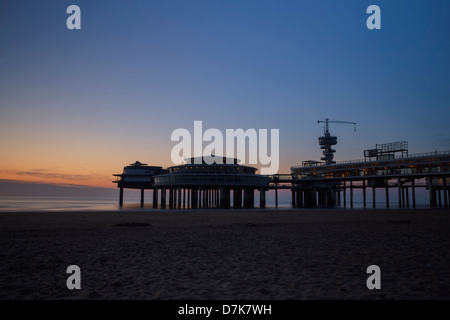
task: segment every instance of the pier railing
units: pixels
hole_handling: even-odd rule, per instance
[[[367,164],[374,163],[378,163],[382,162],[387,163],[391,162],[392,160],[407,159],[411,159],[426,158],[438,156],[450,156],[450,150],[445,151],[439,151],[424,153],[409,154],[407,157],[401,156],[397,156],[393,158],[389,159],[368,160],[364,159],[354,160],[338,161],[334,164],[328,165],[330,164],[325,164],[313,167],[300,165],[296,166],[292,166],[291,169],[316,168],[323,168],[336,166],[340,165],[351,164],[360,164],[362,163]]]

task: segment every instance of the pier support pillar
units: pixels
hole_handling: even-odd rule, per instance
[[[253,208],[254,206],[254,189],[252,188],[245,188],[244,191],[244,207],[247,208]]]
[[[200,188],[196,188],[193,190],[194,194],[194,202],[193,202],[195,209],[200,208],[200,194],[201,190]]]
[[[402,200],[402,207],[404,208],[406,207],[405,196],[405,188],[403,187],[401,188]]]
[[[350,207],[353,208],[353,181],[350,181]]]
[[[191,193],[192,195],[192,189],[189,188],[187,191],[187,208],[191,208],[192,204]]]
[[[315,193],[314,189],[310,188],[304,191],[304,207],[309,208],[310,208],[314,207],[315,203],[313,198],[315,197],[314,191]]]
[[[208,200],[209,198],[209,203],[208,207],[213,207],[213,191],[211,188],[209,191]]]
[[[223,208],[230,208],[230,189],[225,187],[221,187],[220,190],[221,197],[221,202],[220,207]]]
[[[409,192],[408,187],[405,187],[406,201],[406,205],[408,209],[410,207],[409,200]]]
[[[242,208],[242,194],[243,190],[241,189],[239,189],[238,194],[238,204],[239,208]]]
[[[428,177],[428,184],[429,192],[430,204],[430,208],[434,208],[436,205],[435,196],[432,182],[432,178],[430,177]]]
[[[123,205],[123,189],[121,186],[119,193],[119,206],[122,207]]]
[[[140,200],[140,207],[143,208],[144,206],[144,189],[141,189]]]
[[[361,181],[363,182],[363,191],[362,189],[363,193],[363,208],[366,208],[366,180]]]
[[[376,188],[374,184],[372,187],[372,200],[373,208],[376,208]]]
[[[443,177],[442,179],[442,183],[444,199],[444,207],[447,208],[448,208],[448,197],[447,190],[446,177]]]
[[[198,189],[194,188],[192,189],[191,190],[191,206],[193,209],[197,209],[198,205],[197,199],[198,199],[197,193],[198,195]]]
[[[216,208],[219,208],[220,206],[220,189],[216,189],[215,194],[216,194],[215,199],[216,197]]]
[[[201,208],[201,188],[195,188],[194,191],[194,197],[195,207],[196,209]]]
[[[199,195],[198,193],[199,198],[198,203],[199,201],[198,207],[200,208],[204,208],[204,190],[203,188],[199,188]]]
[[[321,205],[326,205],[326,190],[318,190],[318,204]]]
[[[317,190],[314,186],[312,196],[313,196],[312,201],[313,199],[313,207],[317,207]]]
[[[178,202],[178,208],[181,209],[181,198],[182,200],[181,193],[181,187],[178,187],[178,200],[177,198]]]
[[[166,188],[161,188],[161,208],[164,209],[166,208]]]
[[[389,208],[389,188],[387,185],[385,189],[386,195],[386,208]]]
[[[415,179],[412,179],[412,183],[411,181],[412,187],[412,205],[414,209],[416,208],[416,204],[415,191]]]
[[[237,204],[238,208],[242,208],[242,200],[243,194],[242,196],[243,191],[242,189],[238,189],[237,196]]]
[[[171,186],[169,189],[169,209],[172,209],[173,207],[174,194],[174,190]]]
[[[346,183],[344,180],[343,185],[343,190],[342,188],[343,192],[343,205],[345,209],[346,205]]]
[[[241,208],[242,206],[242,189],[234,189],[233,194],[233,207],[236,208]]]
[[[276,185],[275,188],[275,206],[278,207],[278,185]]]
[[[208,189],[204,189],[203,192],[203,208],[207,208],[208,206]]]
[[[295,193],[295,189],[293,189],[295,188],[291,189],[292,200],[291,201],[292,207],[295,208],[296,206],[296,200]]]
[[[296,203],[297,201],[297,207],[303,208],[304,207],[303,202],[303,190],[301,189],[297,189],[297,198]]]
[[[153,208],[157,208],[158,204],[158,190],[157,188],[153,188]]]
[[[401,180],[402,179],[398,178],[398,182],[397,186],[398,190],[398,204],[399,208],[402,208],[401,195],[402,197],[401,190]]]
[[[172,189],[171,187],[172,193],[172,208],[175,209],[176,209],[177,203],[177,190],[174,186]]]
[[[442,207],[441,196],[441,192],[439,188],[436,189],[436,190],[438,197],[438,205],[440,209]]]
[[[202,190],[202,208],[207,208],[207,190],[208,189],[204,188]]]
[[[327,189],[326,202],[327,207],[332,207],[336,205],[336,194],[335,185],[333,185],[333,186]]]
[[[265,208],[266,204],[265,190],[264,188],[260,188],[260,208]]]
[[[222,208],[224,207],[224,201],[225,203],[224,196],[224,188],[222,187],[220,187],[219,194],[219,199],[220,197],[219,203],[220,201],[219,207]]]

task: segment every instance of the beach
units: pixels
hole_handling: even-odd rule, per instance
[[[396,210],[304,209],[257,209],[243,210],[170,210],[87,212],[0,212],[0,299],[209,299],[258,299],[269,300],[312,299],[450,299],[450,210],[442,209]],[[71,265],[78,265],[81,271],[81,290],[68,290],[66,268]],[[381,289],[369,290],[366,285],[369,265],[378,265],[381,271]]]

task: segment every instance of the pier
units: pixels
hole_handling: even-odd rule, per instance
[[[276,208],[278,204],[278,189],[289,189],[292,194],[292,207],[299,208],[330,207],[339,206],[354,208],[354,190],[362,190],[363,208],[377,208],[377,199],[384,199],[385,207],[416,208],[416,193],[419,188],[427,190],[430,208],[449,208],[450,151],[440,151],[418,154],[408,154],[404,149],[402,144],[400,149],[384,149],[384,145],[376,152],[369,149],[364,160],[346,161],[331,163],[324,163],[317,161],[304,161],[302,165],[291,167],[291,173],[266,176],[256,174],[256,168],[242,165],[235,158],[233,164],[217,164],[202,160],[196,164],[193,157],[190,163],[165,169],[161,167],[148,166],[139,162],[126,166],[122,174],[115,174],[119,192],[119,204],[123,206],[123,189],[128,188],[141,190],[140,205],[144,207],[144,190],[152,189],[153,208],[185,209],[212,208],[255,208],[255,192],[259,192],[259,208],[265,208],[267,191],[274,190]],[[393,189],[397,194],[397,204],[392,203],[390,196]]]
[[[293,194],[292,206],[297,207],[313,207],[319,205],[333,206],[337,204],[352,208],[354,204],[353,198],[354,190],[361,189],[363,198],[363,208],[369,207],[376,208],[376,202],[377,194],[384,199],[387,208],[391,207],[389,196],[392,189],[397,190],[398,208],[416,208],[416,189],[421,188],[428,190],[430,208],[443,207],[448,208],[450,198],[447,179],[450,175],[450,151],[405,155],[391,159],[348,161],[338,162],[334,164],[311,166],[306,165],[291,168],[291,175],[278,175],[271,177],[271,184],[289,183]],[[367,203],[367,192],[371,193],[371,203]]]
[[[153,208],[183,209],[190,208],[194,209],[201,208],[251,208],[255,207],[254,198],[255,191],[260,193],[260,200],[259,207],[265,207],[265,193],[269,188],[269,177],[258,175],[255,168],[238,164],[239,159],[233,159],[227,163],[226,158],[222,157],[221,161],[217,161],[219,157],[211,160],[201,156],[200,159],[191,158],[187,164],[171,167],[159,174],[153,170],[146,170],[147,166],[137,162],[124,168],[124,173],[114,175],[119,179],[115,181],[120,189],[119,204],[123,206],[123,188],[141,189],[141,207],[144,207],[144,192],[147,188],[153,191]],[[129,181],[129,176],[126,171],[133,171],[133,180]],[[215,160],[220,163],[207,164]],[[160,167],[155,167],[159,170],[165,170]],[[138,185],[136,180],[142,181]]]

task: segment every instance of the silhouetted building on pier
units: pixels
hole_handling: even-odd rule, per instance
[[[122,205],[123,203],[123,188],[137,189],[141,189],[141,203],[143,206],[144,196],[144,190],[147,189],[152,188],[153,184],[153,176],[165,173],[169,171],[159,166],[149,166],[146,164],[136,161],[136,162],[127,166],[123,168],[123,173],[119,174],[114,174],[118,179],[113,183],[117,183],[119,189],[120,187],[119,204]]]
[[[255,168],[238,164],[238,160],[211,156],[207,158],[189,158],[186,164],[170,167],[166,171],[160,167],[138,166],[145,169],[136,172],[136,166],[125,167],[124,173],[116,176],[121,178],[116,181],[120,190],[120,204],[123,204],[123,188],[141,189],[141,204],[143,205],[144,189],[153,189],[153,206],[158,208],[158,202],[163,209],[168,204],[168,208],[231,208],[231,198],[233,208],[254,208],[254,193],[256,189],[260,192],[260,207],[265,207],[265,193],[269,186],[269,177],[258,175]],[[211,163],[215,161],[223,163]]]
[[[144,206],[144,189],[153,189],[153,207],[170,208],[251,208],[255,206],[254,199],[255,190],[259,191],[260,207],[266,207],[266,191],[275,190],[275,206],[278,206],[278,189],[292,190],[292,207],[343,206],[354,207],[354,189],[362,189],[363,207],[366,208],[368,200],[372,202],[372,208],[376,207],[376,190],[384,190],[385,205],[388,209],[391,205],[389,190],[397,190],[399,208],[416,208],[416,188],[428,189],[430,207],[444,207],[448,209],[450,196],[447,181],[450,176],[450,151],[435,152],[419,154],[409,154],[407,141],[393,143],[376,145],[375,149],[364,150],[365,160],[344,161],[333,163],[310,160],[304,161],[301,166],[292,166],[290,174],[280,174],[265,176],[256,174],[256,168],[239,164],[237,159],[222,158],[222,164],[218,163],[208,164],[221,159],[212,157],[189,158],[186,164],[174,166],[167,169],[160,167],[150,166],[137,162],[124,168],[123,174],[115,174],[120,192],[119,205],[123,204],[123,188],[141,189],[141,206]],[[371,196],[367,198],[367,190],[371,190]]]
[[[447,180],[450,175],[450,151],[415,154],[408,154],[408,143],[406,141],[376,145],[376,149],[364,150],[365,160],[342,161],[332,164],[316,164],[305,163],[301,166],[292,166],[290,175],[279,175],[275,178],[280,181],[288,181],[292,187],[292,203],[294,207],[313,207],[317,205],[335,206],[335,204],[353,207],[353,190],[362,189],[363,207],[366,208],[367,202],[366,191],[371,189],[372,208],[376,208],[376,189],[384,190],[386,207],[390,208],[389,189],[398,189],[398,208],[416,208],[416,188],[428,189],[429,195],[430,207],[449,207],[449,191],[447,185]]]

